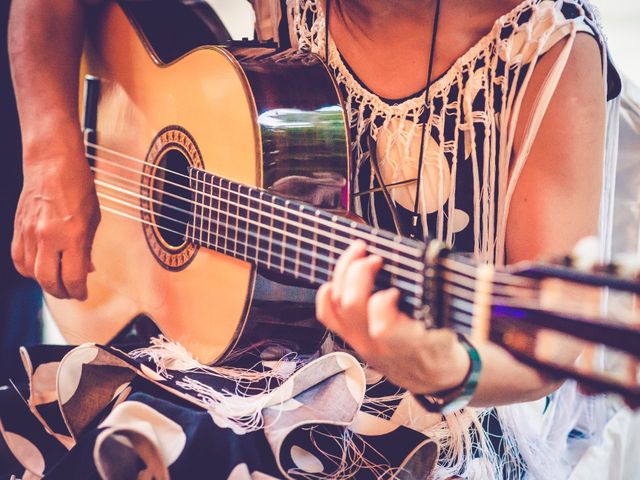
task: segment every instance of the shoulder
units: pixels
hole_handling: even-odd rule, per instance
[[[501,43],[507,44],[516,56],[537,45],[544,52],[548,50],[556,43],[566,37],[579,32],[586,32],[591,34],[599,41],[603,41],[603,36],[600,31],[600,27],[593,12],[586,7],[582,0],[527,0],[518,3],[511,11],[498,20],[499,27],[496,32]]]
[[[508,64],[535,64],[537,71],[545,70],[544,65],[553,63],[564,52],[567,57],[564,61],[567,65],[564,74],[564,83],[572,83],[568,77],[576,76],[579,81],[581,73],[586,75],[585,79],[604,74],[607,82],[608,99],[614,98],[620,93],[621,85],[620,77],[610,58],[605,38],[597,14],[585,0],[528,0],[518,4],[515,9],[501,19],[496,40],[496,50],[501,59]]]

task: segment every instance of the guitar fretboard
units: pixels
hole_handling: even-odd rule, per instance
[[[328,281],[338,258],[355,240],[360,239],[367,243],[369,253],[383,257],[384,265],[376,280],[376,289],[393,286],[401,290],[403,308],[415,315],[424,303],[425,244],[365,225],[294,200],[286,199],[263,190],[225,179],[197,169],[190,169],[190,185],[193,191],[193,216],[188,232],[191,240],[200,246],[253,263],[272,271],[318,286]]]

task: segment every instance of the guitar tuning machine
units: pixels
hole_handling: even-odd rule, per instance
[[[600,241],[595,237],[586,237],[578,242],[574,248],[570,256],[570,264],[566,265],[580,271],[587,272],[596,272],[598,264],[600,266]]]
[[[640,255],[636,254],[620,254],[615,257],[614,262],[608,265],[611,270],[609,273],[615,274],[627,278],[640,281]]]
[[[640,255],[636,254],[622,254],[615,257],[614,261],[607,263],[602,263],[599,261],[600,253],[599,242],[596,237],[587,237],[578,243],[571,254],[563,257],[560,263],[564,266],[585,272],[617,276],[628,279],[640,281]]]

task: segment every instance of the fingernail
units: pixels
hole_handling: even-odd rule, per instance
[[[353,248],[357,250],[362,250],[366,249],[367,245],[363,240],[357,240],[352,244],[352,248]]]
[[[380,256],[376,255],[370,255],[367,260],[374,264],[382,263],[382,259]]]
[[[397,288],[393,287],[388,290],[389,294],[390,297],[393,298],[399,299],[401,294],[400,290]]]

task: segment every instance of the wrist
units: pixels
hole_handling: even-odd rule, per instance
[[[84,158],[84,141],[78,120],[64,115],[51,114],[22,126],[22,139],[23,157],[25,166],[42,161],[50,162],[54,158]]]
[[[465,350],[468,360],[468,367],[465,376],[460,384],[449,389],[435,392],[428,394],[419,394],[414,392],[414,396],[419,403],[429,412],[449,413],[463,409],[469,404],[477,388],[479,381],[482,368],[482,362],[479,354],[476,349],[462,334],[458,335],[459,340],[458,344]]]
[[[446,356],[437,361],[434,368],[430,368],[423,376],[426,380],[417,389],[413,389],[413,393],[425,395],[430,395],[455,389],[463,383],[469,371],[471,361],[468,353],[464,346],[456,339],[453,343]],[[432,359],[428,359],[429,365],[433,364]]]
[[[444,374],[440,384],[440,388],[431,392],[432,394],[442,391],[452,390],[460,387],[465,382],[471,367],[471,360],[468,351],[459,340],[457,340],[451,350],[452,350],[452,354],[449,366]]]

